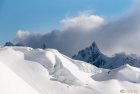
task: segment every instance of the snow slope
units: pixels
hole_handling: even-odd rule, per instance
[[[40,49],[34,49],[27,47],[1,47],[0,50],[0,94],[120,94],[120,90],[124,89],[125,90],[135,90],[139,91],[140,89],[140,69],[138,68],[132,67],[128,65],[123,66],[117,69],[111,70],[104,69],[98,68],[85,62],[74,60],[58,52],[57,50],[53,49],[48,49],[44,50]]]
[[[40,94],[28,84],[22,79],[19,77],[12,71],[8,68],[4,64],[0,63],[0,94]]]

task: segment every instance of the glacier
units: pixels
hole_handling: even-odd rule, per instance
[[[138,94],[140,94],[140,68],[133,67],[127,64],[112,70],[108,69],[99,68],[86,62],[72,59],[62,54],[58,51],[54,49],[35,49],[28,47],[15,47],[10,46],[8,47],[0,47],[0,94],[121,94],[122,91],[128,93],[128,90],[134,91]]]

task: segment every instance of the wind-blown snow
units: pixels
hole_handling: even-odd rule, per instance
[[[126,65],[119,68],[113,70],[109,70],[101,69],[82,61],[74,60],[58,52],[57,50],[53,49],[45,49],[47,50],[39,49],[34,49],[27,47],[1,47],[0,50],[0,94],[120,94],[120,90],[125,89],[123,90],[128,90],[130,89],[139,91],[140,87],[140,69]]]

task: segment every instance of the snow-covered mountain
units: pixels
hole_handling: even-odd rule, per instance
[[[73,59],[81,60],[89,63],[101,68],[112,69],[117,68],[123,65],[128,64],[132,66],[139,67],[140,67],[140,58],[136,56],[132,55],[127,55],[124,53],[120,53],[113,55],[115,56],[109,57],[108,57],[102,53],[100,51],[97,46],[95,42],[93,42],[92,45],[78,52],[78,54],[73,56]]]
[[[99,68],[95,67],[95,66],[82,61],[74,60],[60,53],[56,50],[52,49],[34,49],[27,47],[0,47],[0,94],[119,94],[122,92],[126,92],[126,93],[131,90],[133,92],[137,92],[137,94],[139,94],[140,86],[140,69],[138,68],[133,67],[129,65],[125,65],[118,68],[112,70]]]

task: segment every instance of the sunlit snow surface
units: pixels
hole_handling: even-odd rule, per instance
[[[140,94],[140,69],[138,68],[132,67],[128,65],[121,66],[121,67],[116,69],[110,70],[101,69],[87,63],[80,61],[74,60],[60,53],[56,50],[52,49],[48,49],[44,50],[40,49],[34,49],[27,47],[1,47],[0,50],[0,94],[122,94],[120,93],[124,92],[127,94],[131,91],[132,92],[136,94]]]

